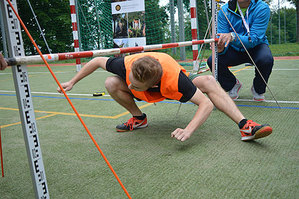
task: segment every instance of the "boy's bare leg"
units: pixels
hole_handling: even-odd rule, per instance
[[[127,110],[134,116],[142,116],[142,112],[141,111],[136,104],[133,98],[133,96],[129,89],[128,88],[124,80],[117,76],[112,76],[114,77],[108,77],[105,82],[105,86],[107,90],[113,99],[116,101]]]
[[[216,107],[218,109],[223,112],[229,117],[237,124],[243,119],[245,118],[238,108],[237,107],[234,102],[224,90],[222,89],[213,76],[208,75],[206,76],[200,76],[193,79],[193,82],[202,92],[207,94],[210,99]]]

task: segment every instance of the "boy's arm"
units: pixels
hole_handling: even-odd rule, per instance
[[[64,91],[68,91],[71,90],[74,85],[79,81],[93,72],[100,67],[105,70],[106,70],[106,63],[109,58],[107,57],[97,57],[99,58],[95,58],[88,62],[75,76],[69,81],[61,84],[62,88],[63,86]],[[57,90],[59,93],[63,93],[62,92],[59,86],[57,89]]]
[[[198,108],[193,118],[189,123],[185,129],[178,128],[174,131],[171,133],[171,137],[173,137],[177,139],[177,140],[184,141],[188,139],[198,127],[204,123],[210,114],[214,107],[211,101],[197,88],[196,92],[190,100],[192,102],[197,105],[198,105]]]

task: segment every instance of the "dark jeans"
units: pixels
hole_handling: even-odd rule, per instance
[[[229,47],[226,53],[218,56],[218,80],[220,84],[225,91],[231,90],[234,86],[236,82],[236,78],[228,68],[230,66],[236,66],[245,63],[252,63],[249,57],[246,52],[240,52],[235,50],[231,47]],[[261,44],[251,49],[247,50],[267,83],[272,70],[274,61],[270,48],[265,44]],[[255,76],[253,80],[253,84],[254,88],[257,93],[261,94],[265,93],[266,89],[266,85],[256,68],[255,71]],[[212,66],[212,57],[210,56],[207,62],[211,70]]]

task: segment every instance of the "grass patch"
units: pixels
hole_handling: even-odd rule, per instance
[[[299,56],[299,43],[288,43],[284,44],[274,44],[269,46],[272,52],[272,55],[275,56]]]

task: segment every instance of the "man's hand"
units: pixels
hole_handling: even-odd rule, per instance
[[[218,48],[218,52],[222,52],[223,51],[225,47],[227,47],[232,40],[232,38],[231,33],[218,33],[217,36],[218,34],[219,38],[217,45],[219,46],[217,46]]]
[[[72,89],[73,85],[73,82],[72,84],[69,80],[69,82],[62,83],[61,85],[65,92],[66,92]],[[61,91],[60,87],[58,87],[57,90],[59,93],[62,93],[62,89]]]
[[[4,70],[8,65],[3,56],[1,52],[0,54],[0,70]]]
[[[192,134],[193,133],[184,129],[178,128],[176,130],[171,133],[171,137],[173,137],[180,141],[182,141],[182,142],[188,139],[189,139]]]

